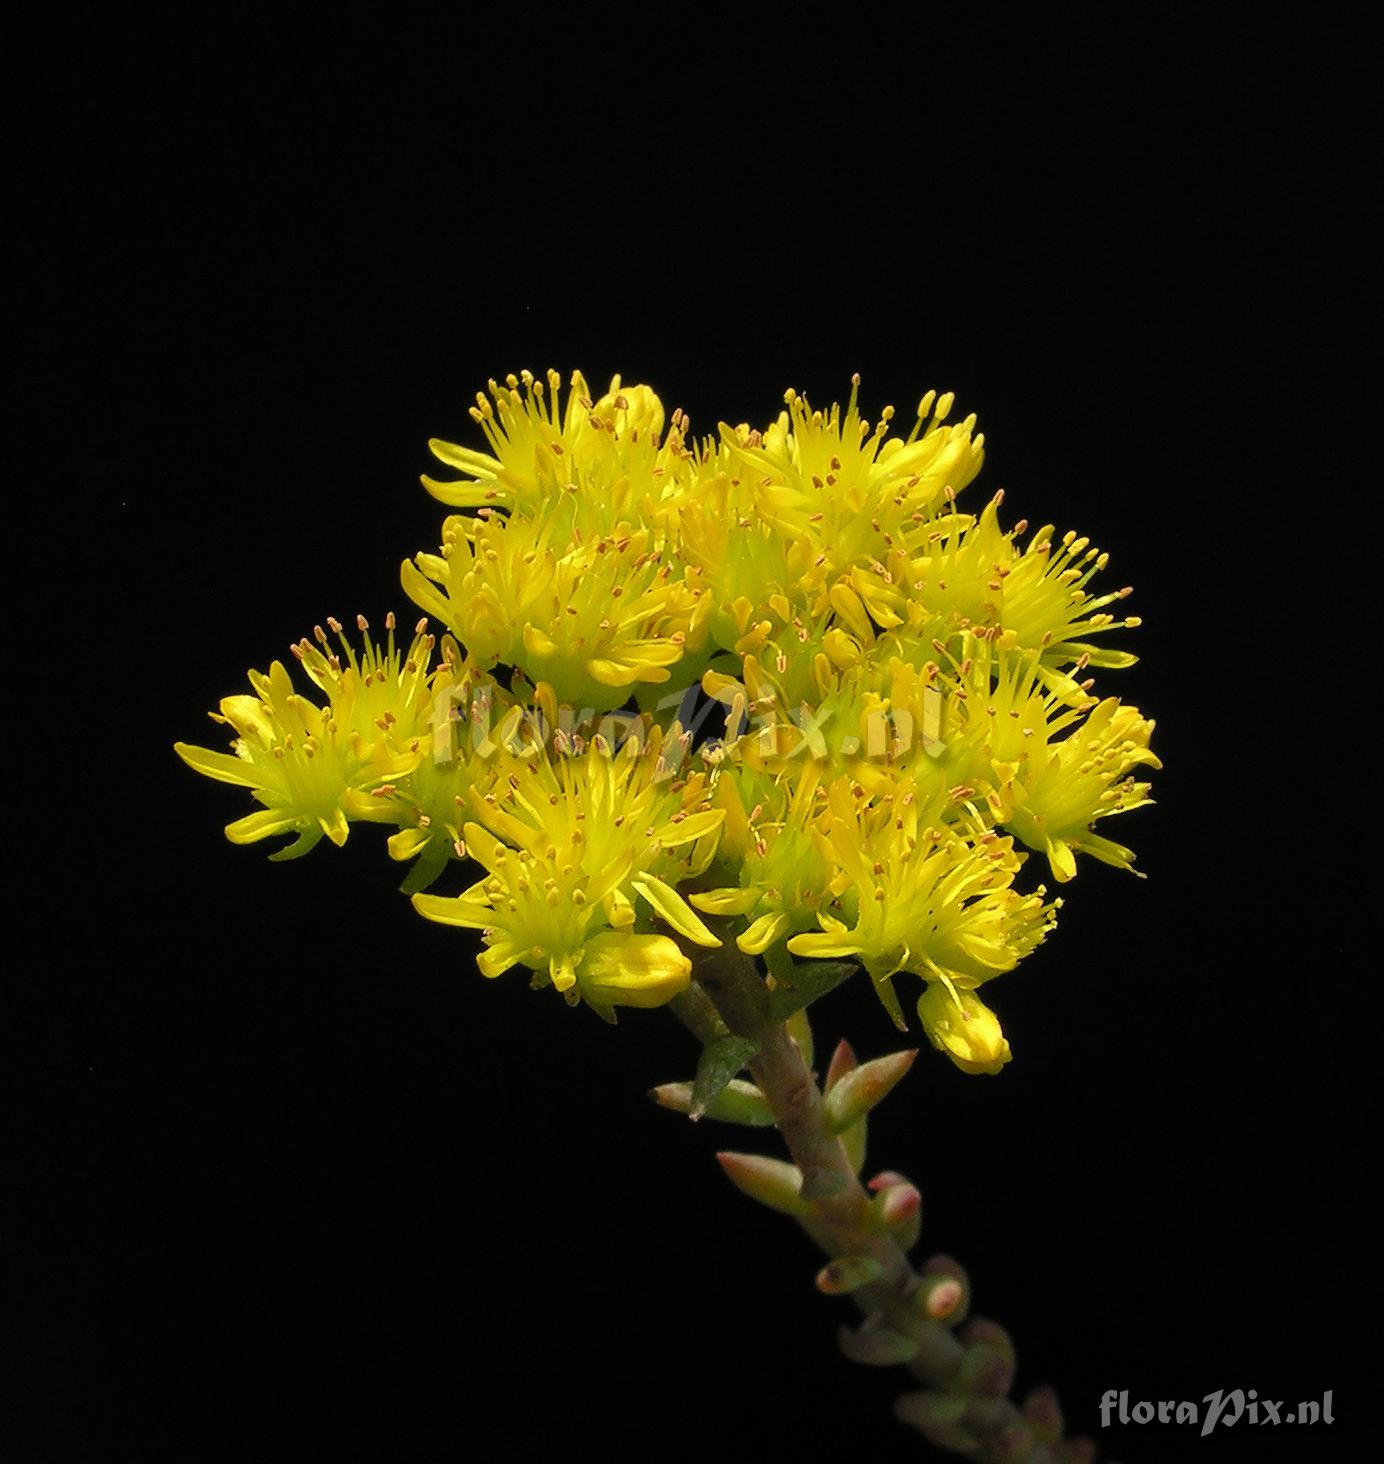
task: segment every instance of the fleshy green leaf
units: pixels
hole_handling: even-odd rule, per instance
[[[861,968],[854,961],[828,961],[824,960],[792,964],[791,975],[784,977],[775,973],[776,986],[769,999],[770,1016],[776,1021],[783,1021],[836,987]]]

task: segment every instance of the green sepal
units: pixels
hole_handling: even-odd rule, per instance
[[[427,844],[414,860],[408,872],[399,887],[400,892],[409,896],[424,891],[432,885],[445,869],[450,857],[447,844],[442,839],[434,839]]]
[[[838,986],[860,969],[856,962],[823,960],[793,963],[790,975],[781,976],[775,971],[775,989],[769,994],[769,1014],[774,1021],[781,1022]]]
[[[299,858],[315,847],[322,837],[322,830],[317,827],[306,827],[298,831],[293,841],[268,855],[270,862],[282,862]]]
[[[901,1031],[907,1031],[907,1025],[898,996],[892,985],[892,977],[873,981],[875,991],[897,1029]]]
[[[706,1044],[700,1057],[692,1089],[690,1115],[694,1119],[702,1116],[727,1086],[747,1065],[759,1049],[759,1043],[751,1039],[730,1035],[716,1038]]]

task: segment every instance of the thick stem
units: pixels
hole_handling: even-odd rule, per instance
[[[831,1130],[820,1089],[784,1024],[770,1018],[766,989],[753,964],[727,935],[720,950],[697,952],[694,965],[696,981],[731,1033],[758,1041],[760,1048],[749,1064],[752,1077],[769,1102],[790,1155],[803,1176],[802,1195],[812,1201],[812,1212],[801,1223],[829,1258],[870,1257],[881,1267],[877,1278],[851,1293],[871,1325],[882,1325],[915,1341],[918,1351],[904,1366],[930,1391],[967,1399],[960,1423],[980,1449],[965,1449],[980,1459],[1050,1464],[1062,1457],[1043,1443],[1015,1444],[1032,1435],[1019,1410],[1005,1397],[969,1396],[962,1380],[968,1351],[947,1326],[926,1316],[915,1299],[922,1280],[897,1242],[875,1219],[871,1199],[860,1183],[840,1138]]]

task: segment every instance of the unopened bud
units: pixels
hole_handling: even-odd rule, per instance
[[[647,1008],[663,1005],[688,987],[692,964],[672,939],[666,936],[607,932],[596,936],[586,943],[578,974],[583,996],[595,1007],[619,1005]]]
[[[956,1066],[971,1074],[997,1074],[1010,1059],[1010,1050],[997,1018],[972,991],[954,992],[939,982],[929,982],[917,1005],[919,1015],[933,1045],[948,1055]]]

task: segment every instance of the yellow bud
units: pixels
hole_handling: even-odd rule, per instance
[[[955,1064],[965,1072],[995,1074],[1010,1060],[1011,1053],[997,1017],[970,991],[954,992],[939,982],[929,982],[917,1005],[919,1015],[934,1046],[948,1055]]]
[[[665,936],[608,932],[597,936],[586,943],[578,974],[583,994],[592,1005],[599,1007],[618,1005],[651,1008],[664,1004],[689,986],[691,963],[673,940]]]
[[[664,411],[661,401],[648,385],[638,384],[627,387],[620,386],[598,399],[592,415],[612,423],[617,436],[624,439],[637,432],[641,439],[650,438],[662,431],[664,423]]]

